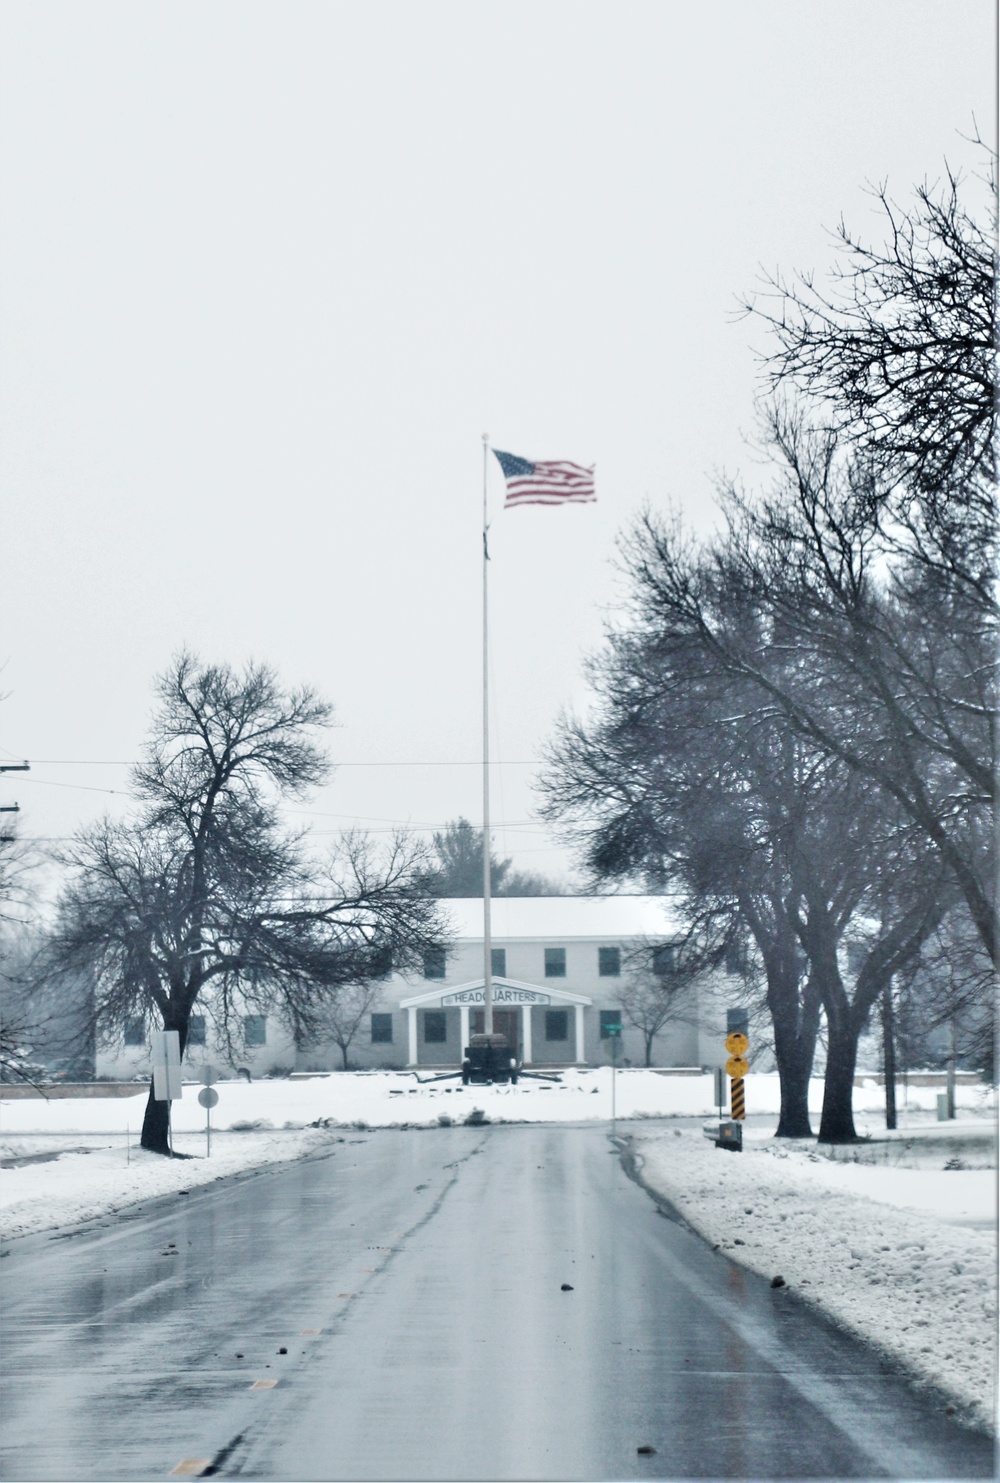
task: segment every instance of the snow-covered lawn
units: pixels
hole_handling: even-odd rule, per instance
[[[677,1208],[690,1224],[734,1259],[768,1277],[780,1275],[791,1289],[948,1392],[978,1423],[994,1423],[996,1377],[996,1202],[995,1105],[988,1091],[959,1087],[959,1120],[944,1125],[935,1121],[937,1087],[910,1088],[898,1135],[885,1140],[882,1090],[872,1081],[855,1092],[856,1123],[873,1141],[828,1158],[812,1142],[776,1145],[772,1136],[779,1095],[775,1076],[747,1077],[748,1111],[744,1153],[717,1150],[697,1125],[666,1126],[645,1119],[716,1117],[711,1076],[666,1076],[631,1068],[617,1073],[614,1091],[619,1134],[631,1136],[645,1182]],[[389,1072],[337,1074],[310,1079],[219,1083],[220,1104],[213,1110],[211,1158],[206,1158],[205,1115],[192,1084],[173,1108],[174,1148],[193,1157],[170,1161],[137,1149],[146,1091],[124,1098],[28,1098],[0,1102],[0,1213],[5,1238],[67,1226],[274,1162],[301,1157],[363,1127],[427,1127],[466,1120],[474,1109],[493,1122],[611,1122],[611,1069],[564,1071],[559,1082],[523,1078],[517,1086],[474,1086]],[[811,1088],[810,1105],[818,1114],[823,1084]]]

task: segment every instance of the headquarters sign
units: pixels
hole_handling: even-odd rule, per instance
[[[548,994],[528,989],[510,987],[494,983],[492,990],[492,1001],[495,1006],[510,1005],[549,1005],[552,1001]],[[441,1007],[468,1005],[484,1005],[484,987],[480,986],[443,995],[440,1000]]]

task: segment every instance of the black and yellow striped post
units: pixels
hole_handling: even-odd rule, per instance
[[[748,1029],[748,1013],[745,1009],[727,1010],[727,1036],[725,1044],[729,1056],[724,1069],[730,1080],[730,1096],[731,1116],[729,1120],[720,1123],[716,1146],[742,1152],[742,1123],[745,1117],[745,1100],[744,1079],[749,1069],[749,1064],[745,1057],[749,1048]],[[718,1104],[723,1100],[719,1095]]]
[[[731,1119],[742,1122],[745,1118],[745,1088],[744,1081],[749,1069],[749,1063],[746,1057],[749,1049],[748,1028],[748,1013],[744,1010],[729,1010],[727,1016],[727,1035],[725,1046],[729,1056],[725,1069],[731,1081],[730,1099],[731,1103]]]

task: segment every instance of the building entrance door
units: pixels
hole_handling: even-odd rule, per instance
[[[520,1036],[520,1011],[516,1009],[505,1009],[493,1008],[493,1024],[494,1032],[504,1034],[515,1056],[520,1060],[521,1053]],[[480,1009],[472,1011],[471,1020],[471,1033],[484,1033],[485,1011]]]

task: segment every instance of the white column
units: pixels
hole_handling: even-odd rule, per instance
[[[411,1006],[407,1008],[408,1022],[408,1065],[413,1066],[417,1065],[417,1011],[415,1007]]]
[[[522,1060],[524,1065],[529,1065],[532,1060],[532,1040],[531,1021],[532,1005],[529,1003],[522,1005]]]
[[[584,1019],[584,1006],[577,1003],[574,1007],[575,1015],[575,1040],[576,1060],[577,1064],[583,1064],[585,1060]]]
[[[470,1033],[469,1006],[463,1003],[460,1007],[460,1056],[464,1056],[465,1050],[469,1043]]]

